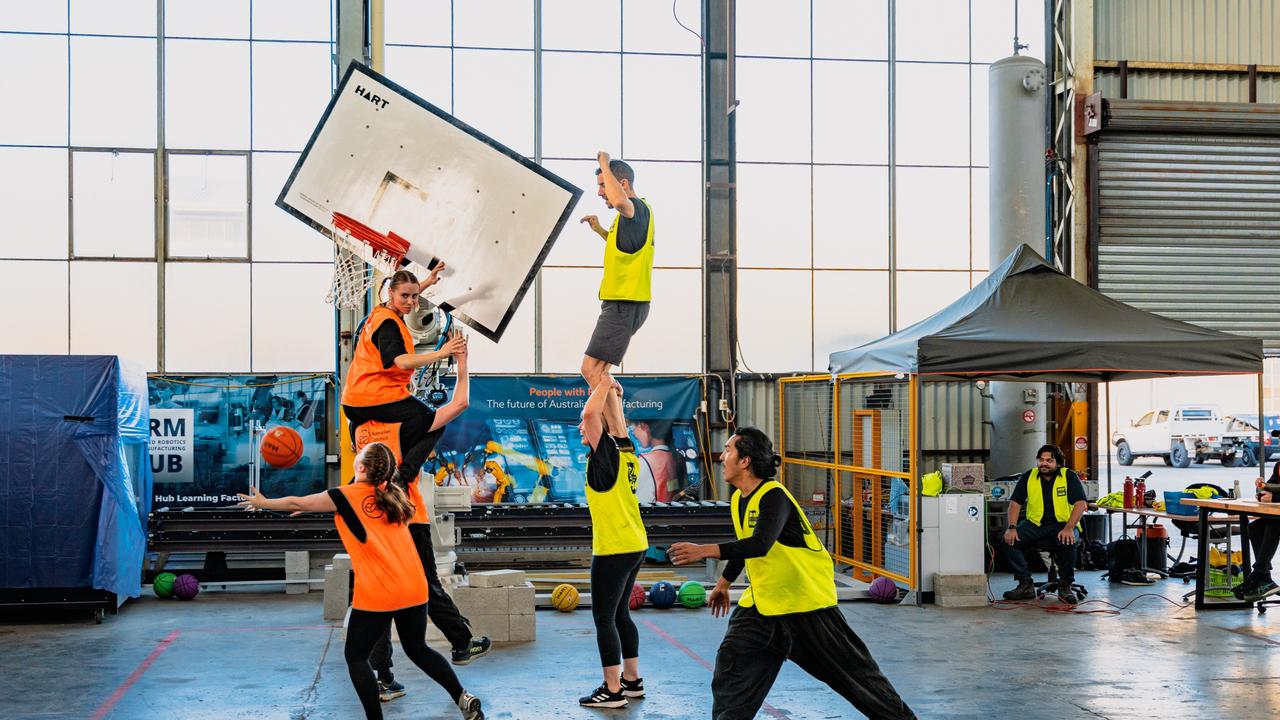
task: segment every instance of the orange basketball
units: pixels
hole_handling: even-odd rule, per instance
[[[267,431],[260,445],[261,453],[264,460],[270,465],[277,468],[286,468],[295,465],[303,455],[303,440],[297,431],[290,427],[284,426],[275,426]]]

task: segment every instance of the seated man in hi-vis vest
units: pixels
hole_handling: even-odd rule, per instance
[[[1063,603],[1074,605],[1080,601],[1070,587],[1074,581],[1074,567],[1078,535],[1076,529],[1083,514],[1088,508],[1084,486],[1075,472],[1064,467],[1065,459],[1061,450],[1053,445],[1044,445],[1037,453],[1037,466],[1019,476],[1008,506],[1008,526],[1003,538],[1007,546],[1007,556],[1018,584],[1016,588],[1005,592],[1003,597],[1008,600],[1028,600],[1037,598],[1034,582],[1025,557],[1025,550],[1050,542],[1053,547],[1060,581],[1058,596]],[[1018,520],[1024,506],[1026,510],[1025,518]]]
[[[599,151],[597,175],[598,196],[617,214],[608,229],[602,226],[595,215],[584,216],[579,222],[585,223],[604,240],[603,275],[598,295],[601,302],[601,312],[585,352],[580,372],[592,390],[602,381],[611,383],[610,366],[621,365],[632,338],[648,318],[651,296],[651,279],[654,256],[654,222],[651,205],[634,191],[635,173],[629,164],[620,160],[611,160],[607,152]]]
[[[707,598],[714,617],[728,612],[730,586],[746,567],[750,583],[733,612],[717,656],[712,683],[714,720],[754,719],[784,662],[789,659],[847,699],[857,710],[871,718],[892,720],[916,718],[873,659],[867,647],[848,625],[837,604],[832,561],[792,494],[772,478],[781,462],[767,436],[757,428],[742,427],[727,440],[722,456],[724,478],[733,488],[731,511],[737,541],[713,545],[675,543],[668,551],[674,563],[682,565],[709,558],[728,559],[727,567]]]

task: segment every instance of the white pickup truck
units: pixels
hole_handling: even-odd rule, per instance
[[[1144,414],[1128,428],[1114,432],[1111,438],[1118,464],[1131,465],[1135,457],[1160,456],[1168,466],[1187,468],[1194,457],[1207,455],[1219,442],[1225,422],[1215,405],[1179,405],[1169,409],[1154,409]]]

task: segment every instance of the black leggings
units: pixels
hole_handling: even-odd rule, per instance
[[[372,420],[387,423],[401,423],[399,435],[401,454],[401,463],[398,470],[398,480],[403,485],[417,475],[429,454],[443,434],[444,427],[431,432],[436,413],[416,397],[410,396],[398,401],[381,405],[359,407],[342,405],[349,422],[350,439],[354,448],[357,428],[362,424]]]
[[[389,612],[375,612],[351,609],[344,654],[350,676],[367,718],[379,720],[383,717],[376,678],[369,660],[372,649],[380,637],[388,631],[393,618],[405,653],[415,665],[446,690],[455,703],[464,691],[456,675],[444,657],[426,645],[425,640],[427,617],[426,604]]]
[[[453,650],[464,650],[469,647],[472,636],[469,621],[463,616],[440,582],[434,554],[430,524],[409,524],[408,526],[428,581],[429,595],[427,610],[430,619],[449,641]],[[372,650],[370,661],[377,673],[379,681],[388,682],[395,678],[392,672],[392,652],[390,638],[390,626]]]
[[[638,631],[630,616],[629,597],[645,555],[644,551],[632,553],[593,556],[590,570],[592,610],[602,667],[620,665],[623,659],[638,658]]]

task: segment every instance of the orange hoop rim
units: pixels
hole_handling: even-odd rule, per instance
[[[332,221],[335,228],[349,236],[370,246],[374,251],[387,255],[396,266],[401,262],[410,246],[409,242],[394,233],[382,234],[361,222],[349,216],[335,211],[332,215]]]

